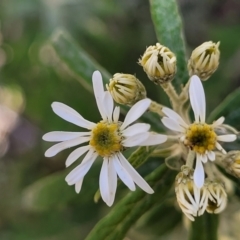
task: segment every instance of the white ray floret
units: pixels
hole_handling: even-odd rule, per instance
[[[75,146],[79,146],[68,157],[66,161],[66,167],[68,167],[81,157],[83,157],[83,161],[67,175],[65,180],[70,185],[75,185],[75,190],[78,194],[81,190],[83,181],[85,176],[99,155],[103,158],[103,162],[100,174],[99,185],[102,198],[108,206],[112,205],[114,201],[117,185],[117,177],[119,177],[130,190],[134,191],[136,188],[135,184],[151,195],[153,190],[131,165],[121,152],[128,147],[157,145],[167,141],[167,136],[150,132],[150,124],[141,123],[131,124],[142,116],[142,115],[149,107],[151,103],[151,99],[144,99],[133,105],[127,114],[123,122],[119,122],[120,108],[114,106],[113,100],[109,92],[104,91],[102,79],[101,75],[99,71],[95,71],[92,78],[94,94],[102,120],[98,123],[94,123],[85,119],[76,111],[63,103],[55,102],[52,105],[53,111],[59,116],[65,120],[88,130],[83,132],[70,132],[56,131],[45,134],[42,139],[51,142],[59,142],[48,149],[45,153],[45,157],[52,157],[63,150]],[[82,146],[78,145],[85,144]]]
[[[212,124],[210,125],[205,122],[206,118],[206,108],[205,95],[202,83],[198,76],[195,75],[190,78],[189,94],[190,102],[194,113],[195,119],[194,123],[188,125],[184,120],[179,114],[172,110],[164,107],[161,111],[167,116],[162,118],[162,123],[168,128],[179,133],[180,135],[179,139],[188,147],[196,153],[196,162],[194,174],[194,181],[197,187],[201,188],[203,186],[205,177],[204,172],[203,163],[206,163],[208,160],[213,161],[215,160],[215,155],[214,150],[218,150],[225,154],[226,152],[222,147],[218,141],[223,142],[230,142],[236,140],[236,135],[232,134],[218,136],[214,130],[221,125],[224,121],[224,117],[221,117]]]

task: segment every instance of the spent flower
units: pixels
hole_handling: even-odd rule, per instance
[[[45,134],[42,138],[46,141],[55,142],[60,142],[48,149],[45,153],[45,157],[53,157],[62,150],[79,145],[84,144],[73,151],[66,160],[66,168],[74,163],[77,159],[86,154],[81,163],[70,172],[65,179],[69,185],[75,185],[76,192],[79,193],[85,176],[98,156],[103,157],[103,162],[100,174],[99,186],[102,198],[108,206],[112,205],[114,201],[117,185],[117,176],[121,179],[128,188],[133,191],[136,190],[135,183],[147,193],[152,194],[153,190],[131,165],[121,152],[125,149],[130,147],[156,145],[165,142],[167,138],[166,135],[156,134],[149,132],[150,124],[141,123],[131,124],[139,118],[148,108],[151,102],[149,99],[144,99],[136,103],[128,112],[123,122],[119,121],[120,107],[114,107],[113,99],[108,91],[104,91],[102,79],[101,75],[99,71],[95,71],[92,78],[93,82],[93,87],[97,105],[102,118],[98,123],[94,123],[85,119],[76,111],[63,103],[55,102],[52,105],[53,111],[60,117],[67,121],[87,130],[83,132],[70,132],[56,131]]]
[[[162,84],[172,81],[176,73],[177,68],[176,65],[176,57],[174,53],[168,48],[164,46],[159,43],[156,43],[156,45],[148,47],[141,58],[139,60],[139,64],[141,65],[148,76],[150,80],[159,85]]]
[[[206,118],[206,108],[205,95],[203,87],[201,82],[198,76],[193,75],[190,80],[189,92],[190,102],[195,116],[195,120],[192,124],[187,124],[179,114],[172,110],[168,108],[164,107],[161,111],[167,116],[162,118],[162,123],[168,128],[179,133],[180,133],[179,138],[182,143],[191,150],[195,152],[196,156],[196,164],[194,174],[194,181],[197,187],[201,188],[204,183],[204,172],[203,163],[206,163],[208,160],[213,161],[215,160],[215,150],[220,150],[224,155],[226,152],[218,142],[230,142],[236,140],[236,135],[232,134],[222,135],[217,135],[215,128],[219,127],[224,121],[224,117],[221,117],[217,120],[211,124],[207,124],[205,120]]]

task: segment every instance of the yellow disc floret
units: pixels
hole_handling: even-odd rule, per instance
[[[212,151],[215,147],[217,136],[213,129],[210,125],[203,123],[195,123],[191,125],[190,125],[186,133],[185,144],[191,148],[194,151],[200,154],[204,154],[207,151]]]
[[[98,154],[103,157],[109,156],[114,153],[123,150],[123,146],[121,144],[122,139],[121,136],[119,129],[119,124],[115,123],[99,122],[92,130],[92,134],[91,139],[89,144],[93,147]]]

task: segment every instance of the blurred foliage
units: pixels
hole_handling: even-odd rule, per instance
[[[0,103],[15,111],[14,115],[9,113],[9,124],[17,116],[18,121],[14,128],[9,126],[8,131],[5,135],[8,140],[8,148],[6,155],[0,159],[0,240],[47,240],[84,239],[96,223],[110,211],[101,201],[95,205],[93,197],[98,188],[98,183],[100,164],[95,164],[84,180],[83,189],[79,195],[75,194],[73,187],[68,187],[64,180],[66,173],[64,162],[69,151],[68,150],[51,159],[44,159],[44,152],[50,145],[40,140],[43,133],[55,130],[77,131],[77,127],[62,120],[53,113],[50,106],[53,101],[63,102],[80,112],[86,118],[96,122],[100,118],[92,93],[79,84],[78,78],[65,67],[48,47],[49,41],[58,28],[65,29],[79,47],[111,74],[118,72],[136,74],[147,88],[148,96],[164,104],[170,105],[162,90],[151,83],[136,62],[147,46],[156,43],[157,39],[151,18],[149,2],[144,0],[120,1],[104,0],[100,1],[86,0],[1,0],[0,8],[0,93],[8,96],[9,102],[0,97]],[[239,62],[240,58],[240,5],[238,0],[222,1],[202,1],[180,0],[178,2],[183,22],[188,56],[192,49],[206,40],[221,41],[221,62],[218,70],[205,85],[207,100],[207,110],[210,114],[223,99],[231,102],[230,108],[224,108],[224,102],[210,116],[217,116],[222,113],[227,115],[226,122],[240,128],[239,96],[240,76]],[[141,217],[129,234],[132,239],[146,239],[146,234],[152,233],[150,239],[174,239],[174,236],[186,238],[185,232],[178,234],[180,219],[179,211],[159,203],[153,206],[152,210]],[[158,167],[161,160],[153,158],[137,170],[144,175]],[[125,194],[126,188],[120,185],[117,192],[116,207]],[[238,218],[236,209],[232,225],[228,221],[229,228],[237,230],[234,224]],[[228,96],[233,90],[237,97]],[[227,210],[231,208],[232,199],[230,201]],[[227,233],[221,232],[222,239]],[[75,67],[82,63],[76,62]],[[157,237],[162,233],[164,237]]]

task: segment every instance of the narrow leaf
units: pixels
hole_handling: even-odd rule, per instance
[[[177,58],[177,73],[175,78],[173,82],[179,90],[180,85],[187,82],[188,78],[189,78],[187,68],[185,49],[183,34],[182,25],[182,21],[178,11],[177,0],[150,0],[151,13],[158,41],[162,44],[169,48],[173,52],[174,52]]]
[[[216,120],[222,116],[224,116],[226,119],[226,123],[233,125],[237,128],[239,128],[240,126],[240,87],[233,92],[228,95],[212,112],[209,116],[208,118],[208,122],[210,123]]]
[[[134,192],[131,192],[124,198],[114,207],[112,209],[109,214],[98,223],[90,233],[86,239],[87,240],[122,240],[127,232],[134,223],[157,202],[158,204],[164,200],[170,188],[174,181],[175,173],[167,168],[165,165],[162,165],[153,172],[146,177],[146,180],[154,190],[158,192],[158,195],[149,195],[144,192],[140,189],[138,189]],[[161,196],[161,198],[158,197]]]

